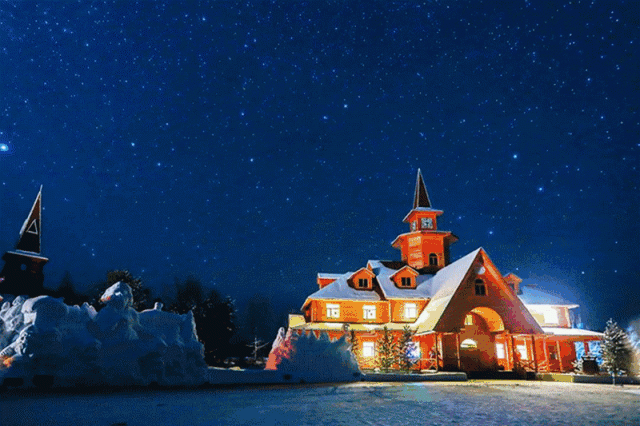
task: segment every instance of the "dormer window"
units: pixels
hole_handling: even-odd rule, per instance
[[[486,296],[486,287],[482,279],[476,279],[475,282],[475,294],[478,296]]]
[[[431,253],[429,256],[429,265],[432,266],[437,266],[438,264],[438,258],[436,254],[435,253]]]
[[[369,286],[369,280],[365,278],[361,278],[359,279],[358,280],[358,288],[368,288]]]
[[[410,277],[401,277],[401,286],[404,287],[412,287],[413,283],[412,282],[412,278]]]

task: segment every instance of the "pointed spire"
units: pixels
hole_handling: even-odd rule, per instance
[[[41,207],[42,185],[30,212],[21,229],[19,240],[15,249],[35,253],[40,253],[41,237]]]
[[[413,210],[419,207],[430,208],[431,204],[429,198],[423,179],[420,168],[418,170],[415,191],[414,197]]]

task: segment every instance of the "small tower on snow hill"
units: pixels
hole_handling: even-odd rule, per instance
[[[30,212],[21,229],[19,239],[14,250],[5,252],[2,259],[6,262],[0,274],[0,294],[26,295],[31,297],[41,295],[45,293],[43,285],[44,280],[43,267],[49,260],[40,255],[42,226],[41,219],[41,207],[42,185]]]
[[[402,260],[415,269],[420,270],[424,273],[434,273],[446,266],[450,263],[449,246],[459,239],[449,231],[440,231],[437,227],[437,217],[441,215],[443,211],[432,208],[420,169],[418,169],[412,209],[402,221],[409,224],[410,232],[398,236],[391,245],[401,250]]]

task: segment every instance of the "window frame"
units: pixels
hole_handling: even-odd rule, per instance
[[[547,308],[549,309],[544,309],[542,313],[544,321],[545,324],[549,324],[558,325],[559,323],[559,317],[558,312],[556,309],[552,308]],[[554,319],[551,322],[550,319]],[[549,317],[551,316],[552,318]]]
[[[411,277],[401,277],[400,286],[406,288],[413,287],[413,278]]]
[[[526,343],[524,344],[520,344],[516,345],[516,350],[519,354],[520,360],[528,361],[529,359],[528,355],[528,351]]]
[[[464,324],[465,326],[469,326],[474,325],[473,315],[471,314],[466,314],[465,317]]]
[[[358,278],[358,280],[357,287],[360,289],[365,289],[369,288],[369,279],[367,278]]]
[[[487,287],[485,283],[482,279],[476,279],[474,282],[475,291],[475,295],[478,296],[483,296],[481,297],[487,296]]]
[[[439,262],[438,257],[436,253],[430,253],[429,256],[429,266],[438,266],[439,264]]]
[[[415,303],[406,303],[404,306],[404,317],[407,319],[413,319],[417,318],[417,304]],[[413,315],[409,315],[409,311],[413,310]]]
[[[327,303],[326,306],[326,317],[332,319],[339,319],[340,317],[340,304],[331,303]]]
[[[499,359],[506,359],[506,347],[504,343],[497,342],[495,343],[496,349],[496,358]]]
[[[363,318],[367,320],[375,320],[377,317],[377,313],[376,306],[374,305],[364,305],[363,308]]]
[[[366,357],[368,358],[375,357],[375,342],[373,341],[363,341],[362,344],[362,357]]]

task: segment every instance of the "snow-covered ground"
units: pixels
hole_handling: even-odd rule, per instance
[[[25,390],[0,394],[0,424],[8,426],[89,424],[102,425],[289,425],[424,425],[629,425],[640,424],[640,387],[564,383],[494,381],[490,382],[422,383],[386,384],[361,382],[334,386],[330,385],[163,391],[120,392],[104,394],[30,394]]]

